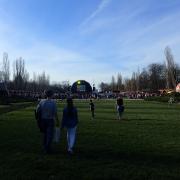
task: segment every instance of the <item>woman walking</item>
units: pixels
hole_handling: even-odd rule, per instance
[[[64,109],[63,112],[62,123],[61,128],[64,128],[64,126],[67,130],[67,142],[68,148],[67,150],[69,154],[73,154],[73,150],[76,138],[76,132],[78,121],[78,116],[76,107],[74,107],[72,98],[68,98],[67,101],[67,105]]]

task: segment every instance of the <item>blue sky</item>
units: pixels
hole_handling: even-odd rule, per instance
[[[147,66],[148,64],[156,62],[164,62],[164,48],[167,46],[171,47],[176,62],[180,64],[180,0],[85,0],[0,0],[0,56],[4,52],[8,52],[11,63],[17,58],[21,56],[25,59],[27,71],[30,72],[32,78],[33,72],[40,73],[43,71],[50,75],[50,80],[60,82],[68,79],[72,84],[75,80],[84,79],[92,83],[98,84],[102,81],[107,82],[111,80],[111,76],[120,73],[125,77],[130,77],[132,72]]]

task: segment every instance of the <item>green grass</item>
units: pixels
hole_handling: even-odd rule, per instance
[[[175,104],[169,107],[168,104],[153,102],[138,101],[134,100],[125,101],[124,121],[118,121],[115,109],[115,102],[112,100],[101,100],[95,102],[96,110],[96,118],[93,122],[90,117],[89,106],[88,101],[74,101],[79,111],[79,121],[76,146],[76,153],[71,157],[66,154],[66,132],[63,130],[60,143],[52,145],[56,152],[54,155],[42,155],[41,150],[41,136],[34,120],[34,106],[0,115],[0,179],[53,179],[91,179],[89,180],[99,179],[180,179],[180,106]],[[61,118],[64,103],[59,102],[58,106],[59,114]]]
[[[21,102],[19,103],[11,103],[7,105],[0,105],[0,115],[4,113],[10,112],[16,110],[21,109],[26,107],[31,106],[36,103],[30,102]]]

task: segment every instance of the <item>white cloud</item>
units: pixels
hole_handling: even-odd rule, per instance
[[[180,56],[178,47],[180,46],[180,38],[178,30],[180,27],[179,21],[180,13],[168,14],[163,16],[162,18],[158,17],[154,23],[140,17],[142,12],[147,10],[143,7],[135,8],[131,7],[132,10],[120,8],[120,12],[104,14],[102,13],[112,0],[103,0],[92,14],[88,17],[82,23],[80,27],[80,36],[74,33],[77,38],[72,36],[72,41],[74,49],[72,50],[70,43],[66,42],[66,48],[51,39],[46,41],[40,38],[35,36],[35,32],[26,32],[20,27],[15,27],[7,19],[0,15],[0,60],[3,52],[8,52],[11,62],[16,58],[21,56],[25,59],[27,69],[31,74],[35,72],[39,73],[43,71],[50,75],[52,81],[59,81],[68,80],[72,83],[78,79],[84,79],[96,84],[102,81],[106,82],[111,80],[111,75],[115,75],[119,72],[121,72],[123,76],[130,76],[133,71],[137,71],[138,67],[146,67],[149,63],[156,62],[162,62],[164,59],[164,49],[167,44],[172,48],[176,61]],[[66,38],[67,34],[58,34]],[[89,32],[92,36],[90,38],[86,36]]]
[[[80,26],[82,26],[82,27],[86,25],[87,25],[87,23],[94,19],[98,14],[99,14],[107,7],[111,0],[102,0],[100,4],[98,6],[96,10],[92,13],[91,14],[91,15],[84,20]]]
[[[93,18],[91,19],[87,18],[84,22],[80,24],[79,29],[81,34],[88,34],[96,32],[100,30],[104,31],[103,32],[107,30],[111,30],[115,32],[117,31],[121,32],[120,28],[124,26],[129,24],[134,19],[138,16],[145,11],[145,9],[144,7],[140,7],[135,9],[129,10],[129,6],[127,9],[127,6],[124,10],[122,7],[121,11],[118,12],[118,15],[113,15],[101,17]]]

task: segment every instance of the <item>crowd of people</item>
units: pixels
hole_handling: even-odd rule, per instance
[[[72,97],[67,97],[66,102],[66,106],[63,110],[62,120],[60,125],[57,110],[57,106],[56,102],[53,98],[54,94],[52,90],[48,90],[45,92],[46,98],[47,99],[42,99],[37,106],[36,110],[35,111],[35,118],[36,116],[38,126],[40,130],[43,135],[43,152],[47,154],[52,153],[51,145],[55,134],[57,137],[57,133],[55,133],[55,130],[59,129],[59,133],[64,127],[67,131],[67,151],[69,154],[73,154],[75,152],[73,151],[76,138],[76,133],[78,122],[78,111],[76,107],[74,105]],[[123,101],[122,97],[118,97],[116,103],[116,107],[119,121],[120,120],[122,120],[124,109]],[[92,120],[96,119],[95,118],[95,105],[92,99],[91,98],[89,104]]]

